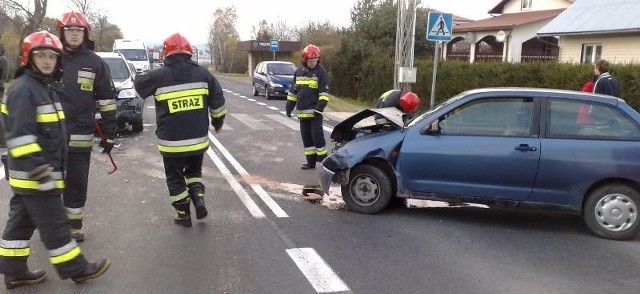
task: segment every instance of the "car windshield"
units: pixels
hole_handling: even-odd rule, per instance
[[[130,77],[130,74],[127,63],[122,59],[120,58],[104,58],[104,59],[108,66],[109,67],[111,76],[113,80],[124,80]]]
[[[148,60],[147,51],[142,49],[118,49],[116,51],[121,53],[125,58],[126,59],[130,61],[146,61]]]
[[[296,68],[293,64],[289,63],[274,63],[272,64],[268,64],[267,67],[267,72],[273,75],[294,75]]]
[[[466,95],[466,91],[461,93],[453,97],[438,104],[436,104],[432,107],[428,109],[424,112],[417,116],[406,125],[410,127],[427,117],[432,113],[449,104],[459,99],[465,95]]]

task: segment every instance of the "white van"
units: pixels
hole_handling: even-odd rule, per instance
[[[113,52],[118,52],[124,56],[131,64],[133,64],[137,72],[141,74],[149,71],[150,65],[147,49],[143,41],[138,40],[120,39],[115,39],[113,46]]]

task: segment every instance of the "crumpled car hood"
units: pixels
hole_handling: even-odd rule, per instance
[[[357,132],[354,130],[354,126],[359,122],[367,118],[376,114],[380,114],[397,126],[402,127],[403,125],[403,119],[404,113],[394,107],[387,107],[389,108],[367,109],[363,110],[346,119],[335,126],[331,134],[330,138],[338,143],[353,140],[355,137]]]
[[[115,89],[119,91],[119,90],[126,89],[130,89],[134,87],[133,81],[129,78],[122,80],[113,80]]]

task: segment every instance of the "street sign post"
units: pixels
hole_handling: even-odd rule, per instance
[[[280,51],[279,50],[279,40],[275,39],[271,39],[270,42],[270,51],[274,52],[273,53],[273,59],[275,62],[276,58],[276,52]]]
[[[439,53],[440,45],[444,42],[448,42],[452,39],[453,19],[453,15],[449,13],[434,12],[430,11],[428,17],[426,37],[428,41],[436,41],[434,56],[434,60],[431,93],[430,106],[435,105],[435,97],[437,73],[440,51]]]

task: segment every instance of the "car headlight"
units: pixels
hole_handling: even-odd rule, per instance
[[[118,98],[120,99],[135,98],[137,95],[136,91],[133,89],[124,89],[119,91]]]
[[[272,83],[274,82],[269,82],[269,85],[272,87],[283,87],[283,86],[282,84]]]

